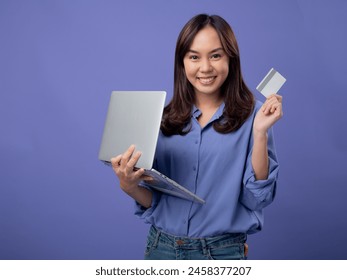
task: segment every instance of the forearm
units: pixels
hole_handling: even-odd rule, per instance
[[[152,204],[152,192],[149,190],[143,187],[139,186],[135,187],[130,189],[132,190],[122,188],[125,193],[126,193],[139,203],[141,205],[146,208],[150,208]]]
[[[268,153],[267,143],[268,137],[267,133],[253,132],[254,144],[253,142],[252,161],[252,165],[255,175],[256,180],[266,180],[268,177],[268,168],[269,164]]]

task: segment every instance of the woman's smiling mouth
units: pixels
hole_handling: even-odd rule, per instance
[[[200,82],[201,83],[204,85],[208,85],[213,83],[216,78],[216,76],[211,76],[213,77],[197,77],[197,78]]]

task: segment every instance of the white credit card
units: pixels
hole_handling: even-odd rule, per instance
[[[272,68],[256,88],[259,92],[263,94],[266,98],[272,94],[276,94],[286,81],[286,79],[279,73],[273,68]]]

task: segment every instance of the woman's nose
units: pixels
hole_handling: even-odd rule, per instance
[[[202,59],[201,62],[200,68],[200,72],[210,72],[212,69],[211,61],[208,59]]]

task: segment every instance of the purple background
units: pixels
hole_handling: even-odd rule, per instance
[[[249,237],[250,259],[346,259],[347,214],[346,163],[347,140],[346,94],[347,4],[342,0],[321,1],[307,0],[296,1],[194,0],[165,1],[161,0],[93,1],[29,1],[1,0],[0,9],[0,259],[142,259],[148,226],[133,215],[133,203],[119,188],[115,175],[97,159],[109,97],[112,90],[166,90],[170,97],[172,93],[174,48],[178,33],[188,19],[201,12],[221,15],[231,24],[239,41],[244,78],[259,100],[264,100],[254,89],[272,66],[288,79],[281,92],[284,97],[284,117],[275,127],[277,148],[281,166],[279,186],[276,199],[265,211],[266,217],[264,231]]]

